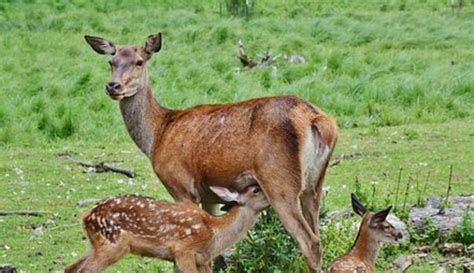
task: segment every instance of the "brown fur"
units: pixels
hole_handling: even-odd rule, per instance
[[[196,203],[218,203],[222,201],[207,189],[209,185],[216,185],[226,187],[239,191],[247,186],[249,181],[255,181],[260,185],[285,227],[299,243],[310,272],[318,272],[320,268],[321,249],[319,239],[318,215],[323,181],[327,165],[337,140],[337,126],[333,119],[306,101],[292,96],[269,97],[228,104],[202,105],[182,110],[172,110],[162,107],[153,96],[145,65],[141,66],[132,66],[139,60],[149,60],[148,50],[141,46],[110,46],[109,41],[100,42],[97,37],[86,36],[86,39],[98,53],[116,52],[112,58],[113,68],[112,80],[120,83],[123,88],[109,96],[120,101],[120,106],[126,126],[133,140],[150,159],[156,173],[171,195],[177,200],[190,200]],[[132,61],[129,52],[137,52]],[[162,38],[160,34],[155,36],[155,41]],[[147,47],[154,42],[148,39]],[[299,209],[300,196],[302,211]],[[313,144],[310,148],[307,143]]]
[[[363,216],[355,243],[349,251],[344,255],[336,259],[328,268],[328,273],[351,273],[355,272],[366,273],[375,273],[375,264],[380,246],[380,243],[384,241],[391,242],[395,242],[402,238],[402,234],[385,219],[390,209],[375,214],[362,207],[365,212],[357,211],[355,212]],[[386,215],[381,219],[375,220],[374,214],[375,216],[382,214]]]
[[[144,256],[156,257],[170,261],[174,261],[182,272],[211,272],[209,262],[227,248],[237,241],[254,225],[258,218],[259,212],[269,205],[264,194],[255,186],[250,186],[243,193],[239,194],[238,200],[228,213],[218,217],[210,215],[193,203],[188,201],[172,203],[139,196],[120,196],[107,199],[99,203],[92,209],[84,214],[83,221],[83,226],[92,246],[91,251],[64,269],[66,273],[79,272],[99,272],[116,262],[125,254],[129,252]]]

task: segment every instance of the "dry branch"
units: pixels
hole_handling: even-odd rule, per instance
[[[89,198],[81,200],[76,203],[77,206],[80,207],[93,203],[96,203],[101,200],[100,199],[94,198]]]
[[[42,216],[42,215],[46,214],[46,212],[34,211],[29,211],[23,210],[21,211],[0,211],[0,216],[16,215],[23,216]]]
[[[264,53],[259,62],[257,62],[253,60],[245,53],[244,46],[241,40],[239,40],[238,43],[239,55],[238,57],[244,67],[251,69],[255,67],[257,67],[270,66],[274,64],[276,60],[279,56],[274,56],[269,52],[264,52]]]
[[[110,171],[123,174],[127,176],[127,177],[134,178],[136,175],[135,171],[132,169],[123,168],[115,166],[109,164],[104,162],[94,163],[88,161],[78,160],[70,160],[73,162],[85,167],[91,168],[96,172],[98,173]]]
[[[116,166],[114,166],[108,163],[103,162],[95,163],[89,161],[81,160],[76,160],[72,158],[69,154],[58,154],[59,155],[57,156],[64,157],[69,161],[80,165],[87,168],[91,168],[93,172],[100,173],[109,171],[123,174],[130,178],[132,178],[136,177],[136,172],[132,169],[124,168]]]

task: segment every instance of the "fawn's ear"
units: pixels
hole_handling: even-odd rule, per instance
[[[148,55],[148,59],[149,58],[155,53],[159,52],[161,48],[162,42],[162,35],[160,31],[159,33],[158,33],[154,35],[149,35],[146,42],[145,47],[145,51]]]
[[[389,213],[392,208],[392,206],[391,206],[386,209],[378,212],[376,213],[371,217],[370,224],[377,224],[382,222],[385,221]]]
[[[210,189],[218,196],[223,200],[227,202],[238,202],[239,193],[229,191],[227,188],[223,187],[214,186],[210,186]]]
[[[354,193],[351,193],[352,207],[354,212],[359,215],[362,216],[367,212],[367,210],[363,204],[362,206],[362,204]]]
[[[107,55],[114,55],[116,51],[116,47],[112,42],[107,40],[100,37],[85,35],[84,37],[87,42],[92,48],[95,51],[100,54]]]

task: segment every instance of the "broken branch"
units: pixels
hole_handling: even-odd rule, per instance
[[[25,216],[41,216],[47,213],[43,212],[37,211],[29,211],[23,210],[21,211],[0,211],[0,216],[16,215]]]
[[[123,174],[130,178],[132,178],[136,177],[136,174],[134,170],[111,165],[111,164],[103,162],[95,163],[89,161],[81,160],[76,160],[72,158],[68,155],[58,154],[58,156],[63,157],[64,157],[71,162],[78,164],[84,167],[91,168],[95,173],[107,172],[109,171]]]

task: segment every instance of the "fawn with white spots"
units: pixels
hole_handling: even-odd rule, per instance
[[[188,201],[172,203],[141,196],[128,195],[109,198],[99,203],[83,215],[83,226],[92,246],[90,252],[66,268],[64,272],[100,272],[117,261],[128,252],[144,256],[149,256],[175,262],[178,268],[183,272],[211,272],[210,261],[236,242],[257,222],[259,213],[269,205],[265,196],[258,186],[250,186],[240,193],[232,192],[222,187],[211,187],[212,191],[225,201],[235,203],[227,213],[221,216],[212,216],[193,203]]]
[[[328,271],[330,273],[370,273],[375,272],[375,264],[380,246],[380,242],[396,242],[403,238],[402,233],[386,220],[387,217],[392,207],[386,209],[376,213],[371,212],[366,209],[357,198],[355,194],[351,194],[352,204],[354,212],[362,217],[362,219],[357,237],[355,242],[351,249],[344,255],[338,258],[329,266]]]

